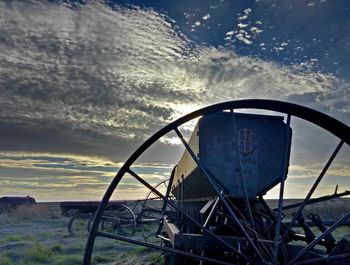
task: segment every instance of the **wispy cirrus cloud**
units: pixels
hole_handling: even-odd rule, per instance
[[[346,121],[349,119],[348,93],[349,85],[331,74],[324,74],[295,67],[284,67],[254,58],[239,56],[226,48],[206,47],[193,43],[175,29],[174,24],[168,17],[151,9],[117,6],[113,9],[102,4],[87,4],[75,9],[52,3],[40,4],[36,2],[15,2],[11,4],[1,2],[1,56],[0,71],[1,133],[4,140],[1,145],[2,149],[41,151],[99,155],[109,157],[119,161],[126,158],[119,150],[130,150],[158,129],[183,113],[182,106],[187,106],[186,111],[211,103],[238,98],[265,97],[301,102],[331,113]]]
[[[121,165],[120,163],[113,163],[108,160],[99,158],[67,155],[37,154],[21,152],[4,152],[0,154],[0,194],[5,195],[33,195],[39,200],[71,200],[96,200],[101,199],[101,197]],[[135,164],[132,169],[150,183],[154,185],[169,177],[172,167],[167,165],[157,164]],[[124,178],[119,187],[116,196],[122,197],[127,194],[131,198],[141,198],[145,197],[148,191],[143,185],[130,176]],[[134,188],[134,195],[130,192]]]
[[[132,152],[141,143],[154,132],[181,115],[202,106],[227,100],[247,98],[269,98],[294,102],[320,110],[345,122],[350,122],[350,84],[334,74],[316,71],[311,62],[287,66],[253,57],[239,55],[227,47],[206,45],[192,41],[179,30],[175,20],[151,8],[117,5],[113,8],[95,1],[73,8],[62,4],[36,1],[26,2],[0,2],[0,118],[1,180],[8,190],[19,190],[29,185],[44,197],[44,189],[54,189],[59,198],[69,187],[77,188],[83,196],[90,197],[88,190],[96,184],[93,197],[99,197],[121,164]],[[168,165],[140,165],[140,172],[153,183],[163,178],[177,160],[182,150],[170,136],[157,144],[158,151],[151,151],[144,161],[164,163]],[[298,171],[305,180],[311,173],[306,174],[306,164],[321,157],[311,158],[306,150],[311,146],[309,139],[301,135],[292,136],[302,149],[294,154],[296,165],[305,166],[303,171]],[[141,188],[133,183],[125,183],[123,187],[131,193],[130,187]],[[312,138],[321,137],[310,130],[304,134]],[[203,15],[203,25],[215,17]],[[312,150],[329,147],[323,143]],[[18,155],[18,151],[25,152],[22,158]],[[339,171],[331,174],[343,176]],[[309,159],[305,162],[305,153]]]

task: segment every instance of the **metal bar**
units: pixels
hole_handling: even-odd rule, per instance
[[[157,236],[155,231],[154,233],[152,233],[144,238],[146,240],[153,236],[157,237],[155,236]]]
[[[345,254],[341,254],[329,256],[317,258],[311,259],[306,260],[294,263],[296,265],[310,264],[315,263],[319,264],[318,263],[323,261],[338,260],[350,257],[350,253],[343,253]]]
[[[323,224],[326,226],[331,226],[336,222],[327,220],[322,222],[324,223]],[[312,227],[317,226],[311,221],[306,221],[305,223],[308,225]],[[342,226],[350,226],[350,221],[346,221],[342,223]],[[300,227],[300,224],[299,226],[296,222],[293,226],[294,227]],[[285,224],[289,224],[287,221]]]
[[[350,195],[350,191],[345,191],[341,193],[335,193],[331,195],[328,195],[312,199],[309,199],[306,205],[308,205],[312,204],[329,200],[345,196]],[[286,210],[298,207],[301,205],[302,205],[303,202],[299,203],[297,203],[284,206],[283,206],[282,210]],[[272,210],[276,210],[278,209],[274,209]]]
[[[308,238],[303,234],[296,234],[296,233],[290,236],[291,241],[292,240],[297,241],[303,241],[307,243],[308,244],[312,242],[315,238],[314,238],[309,242],[308,243]],[[324,239],[320,241],[319,240],[318,245],[326,247],[327,245],[327,244]],[[343,225],[342,223],[341,225]]]
[[[264,199],[262,195],[259,195],[259,200],[262,204],[265,209],[272,220],[275,224],[277,223],[276,219],[275,214],[271,209],[267,203]],[[283,223],[281,223],[281,230],[284,231],[285,229],[285,227]]]
[[[196,259],[202,260],[215,263],[217,264],[230,265],[234,265],[236,264],[230,263],[229,263],[214,259],[199,255],[190,253],[180,250],[175,249],[173,248],[160,246],[156,244],[148,242],[140,241],[127,237],[117,235],[99,231],[95,234],[98,236],[114,239],[126,242],[133,244],[151,248],[156,249],[162,251],[164,251],[189,257]]]
[[[72,234],[72,227],[73,223],[76,218],[76,217],[77,216],[73,215],[70,220],[68,224],[68,230],[69,234]]]
[[[203,249],[201,252],[201,256],[204,256],[205,255],[205,251]],[[205,265],[203,260],[201,260],[199,265]]]
[[[251,259],[247,257],[225,241],[208,229],[208,228],[204,227],[198,222],[193,218],[186,213],[181,210],[178,206],[171,201],[170,201],[163,195],[157,190],[155,189],[147,182],[140,177],[134,172],[129,168],[127,171],[130,174],[145,186],[149,189],[155,193],[161,198],[164,200],[167,200],[169,205],[170,205],[175,209],[183,214],[184,216],[195,224],[208,234],[230,249],[234,252],[239,255],[247,261],[251,263],[252,263]]]
[[[156,235],[159,235],[161,231],[163,223],[163,217],[165,213],[167,205],[167,201],[164,201],[162,208],[161,215],[161,220],[159,224],[159,226],[157,230]],[[174,167],[171,173],[171,174],[167,188],[165,196],[167,198],[169,198],[170,193],[174,177],[175,173],[175,168],[177,167]],[[165,185],[165,182],[164,183]]]
[[[179,187],[176,192],[177,194],[176,198],[180,198],[181,194],[181,190]],[[181,210],[181,213],[183,208],[181,207],[183,206],[182,203],[177,202],[177,204]],[[177,179],[177,186],[180,187],[180,181],[181,180]],[[177,217],[181,218],[180,217],[180,214],[177,213]]]
[[[274,213],[269,206],[262,196],[260,194],[259,198],[259,202],[260,201],[267,212],[268,214],[271,218],[275,224],[277,223],[276,218]]]
[[[332,232],[340,225],[350,217],[350,212],[340,219],[314,240],[309,244],[302,250],[296,254],[296,255],[292,260],[292,261],[287,264],[290,265],[291,265],[303,255],[313,248],[317,243],[323,239]]]
[[[206,227],[207,227],[208,224],[212,217],[214,212],[217,207],[219,200],[219,198],[217,198],[214,203],[214,206],[213,204],[211,211],[210,209],[210,213],[209,213],[207,218],[203,226]]]
[[[242,166],[241,155],[237,147],[236,140],[237,136],[237,132],[236,121],[233,109],[229,109],[231,114],[233,127],[234,133],[234,137],[232,137],[232,140],[233,150],[236,149],[236,152],[238,155],[239,164],[238,162],[240,176],[241,178],[241,183],[244,193],[244,197],[245,205],[248,211],[248,219],[250,224],[254,231],[255,231],[255,225],[253,219],[252,211],[250,205],[245,181],[246,177],[243,173],[242,170]],[[256,245],[257,243],[257,239],[255,233],[254,235],[253,234],[254,238]]]
[[[244,174],[242,169],[243,167],[242,165],[241,154],[238,150],[236,140],[237,142],[237,129],[235,116],[234,111],[233,109],[230,109],[234,134],[234,137],[232,137],[232,144],[233,150],[235,150],[238,155],[238,159],[239,163],[238,162],[239,169],[239,173],[241,181],[241,185],[244,193],[244,200],[246,208],[248,211],[248,217],[249,223],[253,230],[254,231],[256,231],[252,212],[248,196],[248,194],[246,186],[246,180],[247,176]],[[258,242],[256,233],[253,233],[253,238],[256,245],[258,245]]]
[[[209,173],[199,161],[198,159],[191,148],[185,140],[180,132],[176,127],[174,130],[184,145],[186,149],[189,153],[206,178],[210,183],[212,187],[217,194],[220,199],[225,207],[238,225],[240,229],[243,233],[249,242],[260,259],[262,261],[264,260],[260,252],[247,232],[240,221],[230,207],[221,192],[215,184],[210,174]]]
[[[185,177],[181,176],[181,180],[182,184],[183,185],[179,186],[180,194],[181,201],[180,199],[181,207],[182,211],[185,211],[184,204],[184,187],[185,183],[184,178]],[[181,215],[181,223],[184,224],[184,217],[185,216]],[[186,232],[184,230],[184,226],[182,226],[181,229],[182,232]]]
[[[310,198],[320,182],[324,176],[326,172],[332,163],[334,159],[343,145],[344,144],[344,140],[341,140],[335,149],[331,156],[322,170],[320,174],[313,185],[302,203],[298,209],[296,213],[293,217],[292,221],[291,221],[283,235],[282,239],[284,238],[286,234],[291,228],[301,213],[304,208],[307,204]]]
[[[276,219],[277,219],[276,227],[275,232],[274,246],[273,257],[275,262],[277,263],[278,254],[279,250],[279,246],[281,241],[280,230],[281,230],[282,212],[284,193],[284,186],[287,173],[287,171],[289,160],[289,155],[288,144],[286,144],[285,149],[284,155],[285,159],[280,181],[280,189],[278,205],[278,211]],[[287,117],[287,121],[286,125],[287,125],[286,136],[287,142],[289,138],[290,140],[290,128],[289,128],[291,120],[291,114],[288,113]]]
[[[197,249],[208,249],[216,251],[220,249],[223,251],[227,251],[226,248],[222,248],[222,246],[217,242],[212,240],[211,236],[201,234],[183,233],[176,233],[175,236],[177,241],[175,245],[181,249],[188,249],[192,248]],[[238,245],[238,243],[246,246],[247,241],[245,237],[229,236],[222,236],[222,240],[223,239],[232,245]],[[260,238],[259,241],[262,245],[272,245],[273,241],[262,238]],[[259,261],[255,261],[260,265]],[[250,251],[247,248],[246,251]]]

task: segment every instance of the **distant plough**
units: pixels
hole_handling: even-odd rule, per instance
[[[138,215],[134,212],[139,212],[141,207],[142,207],[143,201],[139,200],[135,200],[129,201],[124,200],[120,201],[111,201],[105,209],[104,212],[103,219],[101,223],[101,228],[104,229],[120,230],[120,232],[126,235],[134,234],[138,220]],[[77,220],[87,220],[86,228],[88,232],[96,212],[100,203],[99,201],[65,201],[60,203],[61,213],[63,216],[71,218],[67,226],[69,234],[74,234],[73,224]]]
[[[32,197],[28,196],[24,197],[15,197],[8,196],[4,197],[1,197],[0,200],[0,213],[6,212],[10,212],[17,209],[20,206],[31,206],[35,204],[36,204],[36,200]]]

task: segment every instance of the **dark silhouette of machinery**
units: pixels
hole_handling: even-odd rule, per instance
[[[317,213],[308,214],[309,221],[305,220],[303,209],[308,205],[350,195],[348,191],[315,198],[311,198],[342,146],[350,144],[350,131],[349,127],[335,119],[312,109],[289,103],[269,100],[241,100],[217,104],[198,110],[175,121],[163,128],[150,138],[134,152],[117,174],[107,191],[96,213],[90,232],[84,258],[84,264],[90,264],[94,242],[97,237],[106,237],[160,250],[165,253],[165,265],[184,264],[345,264],[350,264],[350,239],[348,235],[336,240],[332,235],[333,231],[346,223],[350,215],[349,211],[330,223],[325,223]],[[317,125],[339,138],[335,149],[304,199],[296,203],[285,205],[284,192],[288,173],[293,131],[290,124],[293,116]],[[138,223],[141,227],[143,237],[129,237],[100,229],[100,224],[112,193],[126,174],[133,177],[150,190],[137,217]],[[169,132],[175,132],[185,147],[183,155],[167,180],[156,186],[151,185],[131,169],[136,159],[156,141]],[[199,119],[192,134],[187,142],[181,132],[179,126],[198,117]],[[277,204],[274,208],[264,199],[264,195],[275,186],[279,193]],[[257,110],[260,114],[254,113],[239,113],[239,109]],[[261,110],[274,111],[280,114],[262,115]],[[322,232],[316,236],[311,226],[316,227]],[[285,218],[287,210],[293,210],[293,215]]]
[[[27,196],[6,196],[0,198],[0,213],[3,212],[8,212],[16,209],[20,206],[30,206],[35,204],[37,202],[36,201],[33,197]]]

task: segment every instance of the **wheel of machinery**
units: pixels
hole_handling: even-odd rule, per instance
[[[162,219],[163,215],[171,215],[175,210],[168,206],[163,209],[163,205],[161,197],[157,194],[152,191],[149,191],[145,199],[143,200],[142,207],[138,216],[137,220],[139,224],[143,236],[146,241],[160,233],[161,235],[162,223]],[[154,186],[153,189],[159,191],[164,196],[166,196],[166,192],[168,188],[169,179],[162,181]],[[168,199],[173,201],[174,197],[169,193]]]
[[[107,207],[102,216],[101,221],[101,229],[107,232],[111,232],[118,235],[127,237],[131,236],[135,233],[136,227],[136,219],[135,215],[131,209],[125,205],[120,205],[118,206],[113,206]]]
[[[350,128],[343,123],[321,112],[299,105],[281,101],[258,99],[247,99],[216,104],[195,111],[178,119],[164,127],[148,139],[131,155],[120,169],[108,188],[95,215],[87,242],[84,257],[84,264],[90,265],[96,238],[108,238],[158,250],[165,253],[167,265],[189,260],[182,264],[336,264],[350,264],[350,250],[346,248],[349,239],[332,238],[332,232],[349,219],[350,213],[346,212],[331,224],[324,226],[318,236],[308,225],[309,221],[303,219],[307,205],[316,202],[340,197],[349,193],[336,193],[326,197],[315,197],[315,191],[339,152],[350,145]],[[299,201],[286,206],[287,199],[284,193],[286,182],[287,171],[275,186],[277,197],[274,207],[266,202],[263,193],[251,200],[243,191],[241,200],[234,200],[222,185],[213,185],[219,183],[202,164],[196,150],[192,150],[190,145],[183,135],[183,125],[202,117],[221,112],[232,115],[233,123],[238,111],[268,115],[278,113],[287,128],[292,127],[292,130],[286,130],[288,139],[296,123],[302,122],[313,128],[317,127],[321,130],[320,137],[325,134],[330,135],[335,143],[329,158],[316,174],[304,198]],[[167,181],[157,185],[152,185],[132,169],[135,161],[155,143],[170,133],[175,134],[183,145],[189,159],[193,160],[201,174],[206,177],[214,192],[204,201],[194,201],[190,206],[180,191],[177,196],[173,183],[174,170]],[[122,214],[109,214],[107,207],[112,195],[127,174],[149,191],[137,221],[144,225],[139,234],[118,232],[119,226],[123,231],[125,223],[129,223],[131,215],[124,219],[125,207]],[[248,130],[242,130],[243,143],[249,142],[249,148],[243,146],[241,151],[244,155],[255,148],[255,139]],[[108,221],[117,232],[101,229],[101,224]],[[160,224],[157,229],[149,230],[146,226],[148,220]],[[291,149],[295,157],[299,158],[304,153],[295,151],[292,140]],[[302,169],[289,166],[289,170],[294,173]],[[203,220],[196,216],[197,212],[206,218]],[[160,204],[156,206],[149,206],[156,200]],[[343,166],[346,162],[347,156],[342,156]],[[309,176],[318,171],[313,167]],[[287,212],[294,208],[294,216]],[[154,235],[158,240],[148,241]],[[296,142],[301,136],[293,136]],[[300,240],[303,244],[294,244]],[[316,148],[325,144],[321,142]],[[196,247],[190,244],[195,241]],[[289,152],[284,154],[289,158]],[[160,187],[167,187],[161,191]],[[319,224],[314,227],[323,227]],[[308,137],[308,132],[303,136]],[[286,167],[288,171],[288,159]]]

